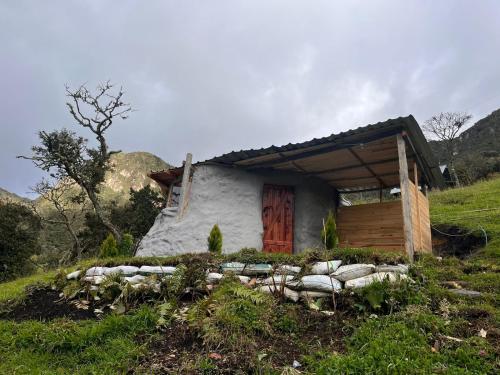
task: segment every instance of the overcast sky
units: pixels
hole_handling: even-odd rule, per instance
[[[500,1],[400,1],[271,1],[150,1],[72,1],[2,0],[0,4],[0,186],[23,196],[42,175],[28,161],[15,159],[16,155],[29,153],[30,146],[37,143],[37,131],[67,127],[89,136],[74,125],[65,108],[64,84],[76,86],[87,82],[92,88],[100,81],[109,79],[126,90],[126,98],[136,110],[128,120],[115,123],[109,135],[110,146],[125,151],[149,151],[174,164],[180,163],[186,152],[192,152],[198,161],[230,151],[303,141],[394,117],[413,114],[420,123],[438,111],[470,111],[476,120],[500,107]]]

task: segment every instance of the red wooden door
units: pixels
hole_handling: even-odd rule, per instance
[[[266,252],[273,252],[292,253],[293,249],[293,229],[294,207],[294,195],[293,188],[288,186],[268,185],[264,185],[263,194],[263,211],[262,215],[264,231],[263,240],[263,250]]]

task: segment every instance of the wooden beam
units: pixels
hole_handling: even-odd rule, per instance
[[[405,141],[402,135],[398,133],[397,140],[399,163],[399,168],[400,184],[402,208],[405,245],[405,249],[410,260],[413,264],[414,256],[414,243],[412,225],[411,205],[410,198],[409,184],[408,167],[406,155],[406,148]]]
[[[331,173],[348,170],[359,168],[363,168],[365,166],[361,165],[357,164],[358,165],[353,165],[342,167],[323,170],[315,172],[308,172],[312,175],[318,175]],[[369,166],[371,166],[389,163],[394,162],[396,162],[400,159],[396,158],[390,158],[372,162],[366,162],[365,165]]]
[[[420,212],[419,203],[419,198],[418,177],[418,171],[417,164],[414,160],[414,170],[415,192],[415,201],[417,221],[416,226],[417,226],[418,242],[418,250],[423,251],[422,235],[421,228]]]
[[[267,167],[282,163],[306,158],[338,150],[344,149],[369,143],[373,141],[399,134],[400,129],[393,129],[364,138],[360,137],[360,141],[356,142],[355,139],[350,141],[347,139],[343,144],[341,140],[337,141],[338,143],[314,150],[305,151],[289,156],[281,156],[278,158],[272,160],[261,162],[255,162],[255,164],[245,164],[236,162],[237,165],[249,168],[258,168]],[[281,154],[278,150],[277,155]],[[250,159],[245,159],[243,161],[247,161]]]
[[[186,155],[186,159],[184,163],[184,167],[180,193],[179,202],[178,217],[181,217],[185,208],[187,201],[187,196],[188,192],[190,175],[192,160],[192,155],[193,154],[189,153]]]
[[[360,163],[368,171],[379,183],[381,187],[386,187],[386,185],[383,181],[383,180],[379,178],[377,174],[372,170],[370,166],[366,164],[362,158],[351,148],[348,148],[348,150]]]

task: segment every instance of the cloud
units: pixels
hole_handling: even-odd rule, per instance
[[[1,115],[0,186],[22,194],[39,179],[40,173],[26,161],[16,160],[15,155],[29,153],[29,147],[37,142],[36,130],[74,126],[65,109],[64,85],[95,84],[107,79],[125,87],[127,99],[136,110],[127,121],[115,124],[108,134],[112,147],[126,151],[142,150],[154,153],[171,163],[180,163],[186,152],[193,152],[195,160],[202,160],[228,151],[301,141],[412,113],[420,122],[441,110],[469,110],[477,119],[500,106],[500,70],[496,69],[500,52],[500,30],[497,26],[500,10],[496,1],[391,1],[258,1],[246,2],[224,1],[206,2],[184,1],[67,1],[37,2],[20,0],[0,3],[0,42],[2,46],[0,61],[0,111]]]

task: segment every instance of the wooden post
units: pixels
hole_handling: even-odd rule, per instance
[[[418,237],[418,246],[416,250],[424,251],[423,250],[422,236],[421,227],[420,215],[419,198],[419,192],[418,171],[417,164],[415,161],[413,165],[414,169],[415,193],[415,199],[416,213],[417,221],[416,226]]]
[[[186,159],[184,165],[183,175],[181,184],[181,188],[179,200],[178,217],[182,216],[187,200],[187,196],[189,184],[190,174],[192,159],[192,154],[187,152]]]
[[[409,258],[410,262],[413,262],[414,256],[414,245],[412,225],[411,204],[409,190],[409,179],[405,143],[402,134],[397,134],[397,142],[399,165],[399,170],[400,184],[402,208],[405,245],[405,249]]]
[[[383,192],[382,188],[380,188],[379,193],[379,202],[382,203],[383,196]]]

